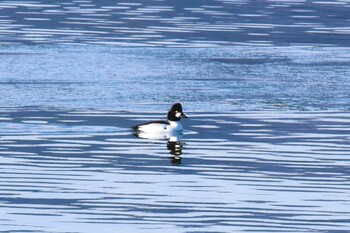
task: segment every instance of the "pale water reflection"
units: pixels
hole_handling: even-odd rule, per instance
[[[187,103],[184,107],[187,111],[215,112],[219,113],[228,111],[287,110],[299,111],[310,110],[349,111],[350,49],[345,47],[339,48],[285,47],[264,48],[260,47],[206,48],[123,48],[103,46],[71,46],[19,47],[0,47],[1,93],[0,106],[12,107],[25,106],[48,106],[77,108],[114,109],[148,112],[160,111],[158,120],[166,114],[170,104],[176,102]]]
[[[266,46],[292,46],[296,45],[349,46],[349,38],[350,2],[346,0],[322,0],[314,1],[278,0],[260,1],[238,0],[208,0],[186,1],[157,0],[143,1],[139,0],[117,1],[78,0],[71,1],[65,0],[49,1],[37,0],[33,1],[23,0],[0,2],[0,45],[24,45],[63,44],[82,44],[155,47],[215,47],[245,45]]]
[[[131,126],[145,119],[151,120],[159,119],[159,113],[127,112],[108,110],[87,110],[40,108],[1,108],[0,113],[0,176],[1,232],[116,232],[246,232],[348,232],[350,227],[349,216],[350,194],[349,190],[350,114],[343,112],[242,112],[221,113],[192,112],[190,120],[183,122],[186,131],[181,139],[159,140],[138,138],[132,135]]]

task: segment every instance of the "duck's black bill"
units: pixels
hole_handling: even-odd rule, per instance
[[[189,118],[183,113],[181,113],[180,118]]]

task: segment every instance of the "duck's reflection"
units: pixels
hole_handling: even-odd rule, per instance
[[[182,156],[181,158],[183,146],[185,143],[181,141],[182,135],[182,133],[175,134],[161,135],[148,134],[143,132],[138,132],[134,134],[134,135],[140,138],[161,140],[167,139],[167,148],[172,156],[170,158],[171,164],[176,165],[177,165],[181,164]]]
[[[181,159],[182,150],[184,143],[180,141],[180,138],[176,136],[172,136],[174,137],[170,137],[167,143],[167,148],[172,156],[170,159],[171,159],[171,163],[175,165],[181,164],[182,157]]]

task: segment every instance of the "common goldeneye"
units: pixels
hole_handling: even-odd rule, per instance
[[[182,107],[180,103],[176,103],[174,104],[173,104],[167,116],[168,121],[154,121],[137,125],[133,127],[133,129],[139,137],[148,138],[158,139],[167,138],[171,137],[174,134],[178,134],[182,132],[183,128],[181,123],[180,122],[181,118],[187,118],[187,117],[183,112]]]

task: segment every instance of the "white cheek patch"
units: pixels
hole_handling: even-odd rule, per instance
[[[179,112],[174,115],[178,118],[181,116],[181,113]]]

